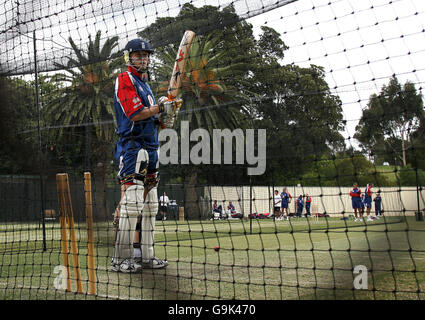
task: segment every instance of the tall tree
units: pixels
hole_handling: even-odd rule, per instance
[[[152,46],[157,47],[162,47],[171,44],[178,45],[183,35],[185,30],[192,30],[198,35],[207,35],[215,30],[225,31],[233,26],[240,20],[234,9],[231,5],[224,8],[220,11],[217,7],[207,5],[199,8],[189,3],[185,3],[176,17],[158,17],[156,21],[138,33],[139,36],[150,41]]]
[[[420,128],[425,116],[423,104],[422,95],[416,91],[414,84],[408,81],[403,85],[401,85],[395,75],[390,80],[388,84],[383,86],[379,94],[373,94],[370,98],[367,106],[364,110],[361,118],[356,128],[356,133],[354,137],[358,140],[365,151],[372,155],[377,155],[385,153],[391,153],[403,166],[407,165],[408,156],[407,154],[415,145],[415,140],[412,140],[413,134]]]
[[[215,47],[211,49],[219,53],[224,51],[225,53],[217,63],[221,67],[236,64],[240,66],[238,68],[234,68],[230,77],[219,79],[224,83],[230,83],[235,87],[242,91],[245,86],[246,90],[246,81],[251,70],[250,63],[255,60],[257,53],[255,49],[255,39],[253,33],[252,25],[240,19],[232,5],[222,8],[211,6],[205,6],[198,8],[187,2],[176,17],[157,18],[157,20],[147,28],[142,31],[138,32],[139,36],[148,40],[157,48],[177,48],[185,31],[189,29],[193,31],[199,36],[212,36],[220,41],[215,41]]]
[[[211,6],[197,8],[191,4],[184,4],[177,17],[158,18],[152,25],[137,34],[150,41],[162,55],[157,56],[161,63],[168,60],[168,70],[159,70],[153,74],[160,86],[162,81],[169,79],[175,56],[175,50],[178,45],[185,30],[193,30],[198,36],[193,45],[194,53],[190,53],[192,58],[187,69],[193,71],[186,74],[187,80],[184,84],[184,106],[179,120],[190,120],[191,129],[202,128],[210,131],[215,128],[225,128],[232,129],[236,127],[243,128],[247,122],[246,117],[241,116],[241,110],[247,110],[244,97],[246,82],[249,77],[250,68],[249,64],[255,54],[255,41],[251,25],[239,18],[232,5],[222,8]],[[224,182],[225,176],[218,166],[190,166],[185,166],[182,175],[186,190],[186,205],[197,203],[196,198],[195,185],[204,179],[211,183],[219,184]],[[188,208],[192,216],[198,216],[196,207]],[[169,57],[163,56],[168,53]]]
[[[238,18],[233,7],[218,8],[209,6],[197,8],[187,3],[176,18],[160,18],[148,28],[140,32],[139,35],[165,48],[165,44],[170,43],[171,49],[177,46],[185,29],[191,29],[198,33],[219,39],[210,52],[223,53],[221,59],[217,62],[217,68],[231,68],[231,72],[219,76],[218,80],[228,88],[232,88],[241,95],[239,99],[236,95],[231,101],[238,101],[240,110],[245,110],[245,117],[240,117],[238,126],[242,128],[253,125],[255,129],[267,128],[267,175],[253,177],[254,183],[269,183],[271,178],[282,177],[282,171],[287,176],[296,176],[311,168],[314,157],[320,158],[322,154],[338,151],[344,148],[344,140],[339,132],[344,126],[340,97],[332,95],[326,82],[324,70],[319,66],[301,67],[293,65],[283,65],[282,61],[287,47],[276,30],[263,26],[259,41],[254,38],[252,25]],[[237,180],[239,184],[246,183],[246,176]],[[202,18],[215,20],[205,25]],[[155,75],[155,80],[163,80],[160,76]],[[186,97],[184,101],[189,101],[191,97]],[[201,115],[194,112],[195,117]],[[208,26],[213,27],[211,32]],[[198,110],[197,104],[193,104]]]
[[[81,143],[85,144],[85,150],[91,150],[91,162],[94,163],[93,170],[98,193],[96,192],[98,215],[104,215],[108,212],[105,194],[105,179],[107,171],[107,163],[112,152],[112,144],[114,137],[114,129],[112,122],[114,118],[113,103],[113,91],[115,79],[123,63],[121,55],[113,52],[118,44],[118,37],[107,38],[101,47],[101,31],[98,31],[93,41],[90,35],[87,48],[79,48],[70,36],[69,42],[74,51],[76,59],[69,57],[66,65],[56,65],[67,72],[53,75],[51,79],[52,83],[56,84],[59,88],[50,98],[50,103],[44,108],[45,118],[47,123],[61,127],[53,133],[53,139],[62,139],[62,152],[66,152],[66,145],[76,143],[82,148]],[[75,134],[85,135],[85,142],[75,140]],[[80,125],[86,123],[85,128],[71,126],[76,124]],[[72,152],[78,152],[78,149],[72,148]],[[109,125],[102,124],[102,122],[111,122]]]
[[[242,100],[246,97],[233,87],[224,83],[221,79],[228,79],[238,68],[245,67],[242,63],[219,67],[221,59],[226,55],[225,51],[217,49],[220,38],[210,35],[196,37],[192,44],[185,72],[182,77],[182,91],[181,96],[184,102],[176,123],[176,130],[180,129],[181,121],[188,121],[192,130],[200,128],[206,129],[213,137],[213,129],[225,128],[232,129],[240,127],[243,111],[234,104],[234,100]],[[185,192],[185,208],[189,217],[194,218],[199,217],[198,196],[196,188],[198,181],[199,166],[190,164],[185,166],[184,172]],[[176,53],[173,48],[169,47],[159,51],[157,57],[163,62],[156,70],[157,79],[169,79],[174,64]],[[168,87],[168,81],[162,81],[157,89],[159,95],[165,95]]]
[[[330,157],[324,156],[316,161],[314,166],[310,171],[303,175],[301,179],[298,180],[294,183],[300,183],[304,185],[329,186],[352,186],[354,182],[356,182],[363,187],[369,183],[373,183],[378,187],[392,186],[392,185],[385,173],[380,172],[361,152],[350,149],[343,152],[339,152]]]
[[[267,169],[273,178],[275,183],[285,183],[299,177],[302,173],[311,169],[315,159],[320,159],[323,154],[329,154],[344,149],[344,140],[340,132],[344,127],[341,103],[339,97],[331,94],[330,89],[325,79],[325,70],[319,66],[301,67],[293,64],[287,65],[281,64],[287,47],[277,31],[264,26],[256,47],[258,62],[252,64],[252,71],[251,84],[249,90],[256,93],[258,98],[255,104],[259,125],[267,128]]]
[[[37,135],[32,131],[24,134],[25,131],[36,130],[37,122],[37,112],[35,104],[35,90],[32,82],[17,78],[0,77],[0,97],[1,101],[0,114],[0,136],[2,137],[0,141],[0,172],[7,174],[30,174],[39,173],[37,165],[35,166],[38,162],[36,158],[38,147]]]

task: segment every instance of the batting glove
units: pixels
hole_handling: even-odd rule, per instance
[[[165,113],[167,116],[172,115],[170,116],[175,116],[178,112],[182,105],[182,99],[170,100],[169,99],[165,97],[161,97],[158,104],[159,108],[159,113]]]
[[[162,119],[161,121],[164,127],[167,128],[172,128],[174,126],[175,116],[169,115],[165,115]]]

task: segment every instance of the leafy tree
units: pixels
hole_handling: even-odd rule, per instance
[[[226,54],[225,50],[220,52],[215,49],[217,44],[220,41],[218,37],[207,36],[202,38],[198,37],[194,40],[186,66],[186,70],[182,77],[182,96],[184,103],[176,123],[177,129],[179,129],[179,125],[182,120],[190,121],[192,128],[204,128],[210,131],[211,135],[214,128],[234,128],[240,125],[239,120],[239,108],[233,105],[223,106],[224,102],[244,99],[245,97],[233,87],[224,83],[221,79],[225,79],[231,77],[235,70],[244,65],[240,64],[233,64],[222,67],[218,67],[221,60]],[[157,89],[159,95],[166,95],[169,77],[173,69],[175,58],[177,52],[172,49],[170,53],[164,50],[157,55],[163,63],[156,71],[156,73],[160,79],[165,79]]]
[[[279,60],[284,58],[284,53],[288,48],[280,37],[280,35],[277,31],[272,28],[265,26],[261,26],[262,33],[257,43],[257,47],[259,52],[258,55],[262,57],[263,61],[267,62],[267,66],[276,66],[279,64]]]
[[[220,38],[211,35],[203,37],[197,37],[192,44],[185,72],[182,76],[182,88],[181,95],[184,102],[176,123],[175,130],[180,130],[181,121],[189,121],[192,130],[202,128],[207,129],[212,137],[213,129],[222,128],[234,129],[240,125],[241,110],[232,104],[226,106],[226,102],[245,98],[236,89],[224,83],[221,79],[230,77],[242,64],[233,64],[218,68],[219,62],[227,52],[216,50]],[[198,196],[196,190],[198,179],[199,166],[187,165],[184,170],[185,196],[185,207],[189,217],[199,217],[198,202]],[[157,68],[155,73],[159,79],[168,79],[174,65],[176,53],[172,47],[159,51],[157,56],[163,63]],[[162,81],[157,89],[159,95],[165,95],[168,87],[168,81]]]
[[[379,95],[374,94],[370,97],[369,102],[356,128],[356,133],[354,137],[360,142],[363,149],[373,156],[377,155],[379,156],[392,154],[391,160],[396,157],[404,167],[408,162],[408,151],[414,147],[417,141],[412,139],[414,132],[418,130],[424,120],[424,115],[422,95],[416,91],[414,84],[408,81],[402,86],[399,82],[395,75],[390,80],[388,84],[383,86]]]
[[[7,174],[33,174],[39,172],[37,155],[38,147],[37,135],[32,132],[23,133],[32,129],[35,130],[37,125],[37,111],[35,105],[34,87],[32,83],[18,78],[2,77],[0,80],[0,99],[1,103],[0,114],[0,134],[2,138],[0,142],[0,172]]]
[[[406,165],[408,166],[403,167],[398,171],[397,172],[397,176],[399,184],[403,186],[424,186],[425,184],[425,173],[424,171],[420,169],[414,168],[410,165]]]
[[[139,36],[150,41],[151,45],[155,47],[159,47],[166,46],[170,44],[178,45],[179,44],[185,30],[192,30],[198,35],[207,35],[215,30],[220,30],[220,32],[226,32],[227,28],[231,28],[240,20],[232,6],[227,6],[221,11],[216,7],[208,5],[198,8],[189,3],[185,3],[176,17],[158,17],[156,21],[138,33]]]
[[[226,52],[221,55],[221,59],[216,61],[218,67],[223,67],[233,65],[238,65],[237,69],[233,66],[231,75],[227,74],[220,77],[220,81],[227,85],[230,84],[239,90],[246,92],[251,66],[251,62],[255,60],[257,52],[255,48],[256,43],[253,35],[252,25],[239,18],[232,5],[222,8],[211,6],[205,6],[198,8],[187,2],[176,17],[157,18],[155,22],[142,31],[138,32],[139,36],[146,39],[151,42],[154,47],[168,49],[177,49],[183,35],[186,30],[192,30],[198,35],[200,40],[204,36],[210,36],[218,41],[214,42],[215,47],[210,48],[217,53]]]
[[[379,187],[390,186],[391,183],[385,174],[376,169],[372,163],[359,152],[348,151],[350,152],[339,153],[331,158],[324,156],[315,162],[314,168],[312,168],[309,172],[304,174],[297,182],[305,185],[328,186],[352,186],[355,181],[361,186],[364,186],[369,183],[374,183],[374,185]]]
[[[156,47],[159,62],[168,61],[168,71],[159,69],[153,75],[159,86],[164,87],[163,81],[168,80],[170,76],[175,57],[175,51],[185,30],[193,30],[198,36],[193,45],[194,53],[190,53],[192,58],[187,69],[192,71],[187,74],[187,79],[184,83],[184,107],[179,120],[191,120],[190,125],[193,130],[200,127],[210,131],[214,128],[244,128],[250,123],[243,112],[247,110],[249,106],[245,99],[251,70],[251,62],[256,60],[255,40],[253,35],[252,26],[238,17],[232,5],[222,8],[211,6],[206,6],[198,8],[190,4],[185,4],[177,17],[158,18],[152,25],[142,31],[138,32],[139,36],[148,40]],[[216,184],[224,184],[226,180],[222,166],[190,166],[185,166],[181,175],[184,179],[187,189],[193,190],[194,185],[202,181],[211,183],[212,178]],[[192,198],[186,200],[186,204],[196,203],[196,192],[189,191],[185,194]],[[172,170],[171,176],[176,176],[176,171]],[[190,208],[189,212],[196,212],[195,208]],[[161,172],[168,171],[164,167]]]
[[[60,140],[55,151],[66,159],[71,153],[77,156],[71,160],[81,160],[82,150],[92,150],[91,157],[91,162],[95,164],[93,170],[98,192],[96,192],[99,214],[106,214],[107,210],[104,189],[107,170],[107,163],[111,156],[114,136],[114,129],[112,122],[114,118],[113,101],[113,91],[115,79],[123,63],[121,55],[113,52],[118,44],[118,37],[107,38],[101,47],[101,31],[98,31],[93,41],[90,35],[87,49],[79,48],[70,36],[69,41],[74,51],[76,59],[69,57],[66,65],[56,65],[60,68],[64,69],[66,73],[59,73],[52,76],[51,80],[58,88],[50,97],[50,103],[43,109],[46,122],[51,125],[62,126],[52,133],[51,140],[55,141]],[[110,121],[112,125],[89,125],[88,123],[96,124]],[[72,127],[73,124],[87,124],[84,129],[80,126]]]
[[[421,121],[419,128],[411,134],[410,138],[412,142],[412,146],[406,156],[407,158],[407,162],[411,164],[415,168],[419,168],[425,171],[425,121]]]
[[[308,68],[301,67],[294,65],[279,65],[278,55],[275,59],[263,62],[262,66],[255,71],[252,91],[256,92],[260,98],[256,105],[256,109],[261,119],[261,125],[267,128],[268,138],[267,142],[268,166],[268,170],[273,170],[277,180],[283,183],[289,179],[300,175],[312,166],[314,159],[319,159],[324,154],[330,154],[344,149],[344,140],[340,133],[344,126],[340,97],[331,94],[329,87],[325,80],[325,74],[322,67],[313,65]],[[283,42],[280,48],[284,48]]]
[[[174,59],[176,53],[171,50],[176,48],[185,30],[190,29],[201,35],[198,39],[214,39],[210,56],[221,55],[220,60],[215,61],[216,69],[229,69],[228,73],[216,74],[214,79],[208,78],[208,73],[204,72],[202,64],[193,65],[196,71],[190,75],[193,79],[201,75],[207,90],[200,90],[194,85],[192,94],[184,96],[185,107],[193,106],[195,110],[204,111],[187,113],[182,110],[182,115],[191,116],[191,123],[200,123],[203,128],[213,129],[219,122],[222,126],[225,122],[207,120],[209,109],[229,112],[229,103],[235,102],[244,113],[237,113],[238,128],[250,127],[267,129],[267,175],[252,178],[254,183],[260,184],[267,183],[273,178],[277,182],[298,176],[311,168],[315,158],[319,158],[324,154],[328,155],[344,149],[344,140],[339,131],[344,128],[341,103],[338,97],[331,94],[325,79],[323,68],[319,66],[301,67],[293,65],[281,65],[287,47],[276,30],[263,26],[259,41],[255,39],[251,25],[237,16],[233,7],[229,6],[222,9],[210,6],[198,8],[186,3],[177,17],[158,18],[156,22],[138,34],[160,48],[156,48],[158,52],[164,52]],[[218,99],[219,108],[203,108],[204,102],[212,99],[217,88],[212,89],[216,80],[239,95],[230,92],[226,103]],[[160,87],[161,81],[168,80],[171,72],[171,63],[167,72],[155,72],[154,77]],[[223,184],[218,175],[206,174],[205,178],[210,182],[211,176],[215,183]],[[238,184],[246,183],[248,179],[246,175],[237,179]],[[206,106],[217,106],[217,101],[208,101]],[[164,56],[157,56],[159,61],[166,60]],[[209,166],[207,173],[211,173],[215,170]],[[214,28],[208,29],[209,23],[214,23]],[[204,24],[210,17],[212,21]],[[285,143],[285,150],[281,147]]]
[[[66,73],[59,73],[52,76],[51,81],[57,85],[59,89],[54,95],[46,111],[46,116],[48,121],[65,125],[88,122],[90,120],[98,122],[113,119],[113,95],[114,81],[118,71],[123,62],[121,58],[117,58],[120,54],[111,53],[118,44],[118,37],[108,38],[100,48],[101,31],[98,31],[93,42],[90,35],[87,51],[77,47],[72,38],[70,36],[69,41],[78,59],[68,58],[67,65],[55,64],[60,68],[66,70]],[[100,140],[104,139],[109,140],[112,138],[114,131],[111,126],[97,126],[95,132],[96,136]],[[63,129],[60,129],[58,135],[63,135]]]

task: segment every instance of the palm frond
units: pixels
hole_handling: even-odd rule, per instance
[[[44,116],[51,125],[64,125],[75,124],[85,122],[91,117],[94,122],[102,121],[103,117],[113,118],[114,114],[112,102],[112,98],[114,83],[119,68],[122,64],[122,58],[112,54],[112,50],[118,45],[118,37],[114,37],[106,39],[101,48],[101,31],[97,31],[94,41],[90,35],[87,51],[77,46],[70,36],[69,41],[76,57],[69,57],[66,65],[56,64],[60,68],[64,69],[67,73],[60,73],[50,77],[50,81],[60,88],[54,94],[48,105],[44,109]],[[108,128],[101,128],[97,133],[99,141],[102,141],[102,137],[112,137],[113,128],[108,126]],[[59,135],[64,134],[61,128]]]

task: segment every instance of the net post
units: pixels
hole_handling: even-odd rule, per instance
[[[418,170],[417,165],[415,169],[416,183],[416,192],[417,208],[417,212],[415,212],[416,221],[424,221],[424,219],[422,211],[420,210],[420,206],[419,185]]]
[[[40,172],[40,184],[41,206],[41,220],[42,224],[43,246],[43,251],[47,251],[46,237],[45,214],[45,201],[42,168],[43,163],[42,158],[42,153],[41,130],[40,126],[41,118],[40,106],[39,97],[39,87],[38,72],[37,57],[36,36],[35,29],[33,32],[33,40],[34,62],[35,88],[35,100],[38,118],[37,119],[37,126],[39,147],[38,154],[39,158]]]

